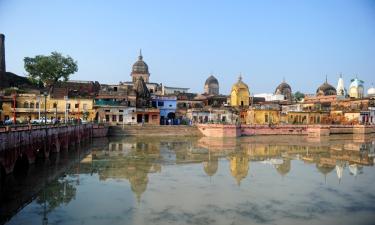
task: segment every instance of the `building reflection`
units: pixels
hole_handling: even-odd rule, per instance
[[[230,170],[231,174],[235,179],[238,185],[240,185],[241,181],[247,177],[249,168],[249,157],[247,153],[242,151],[236,151],[229,155],[230,166]]]
[[[363,174],[363,166],[374,166],[374,138],[364,139],[356,139],[340,138],[317,141],[301,137],[289,137],[282,139],[258,138],[246,138],[218,139],[205,137],[198,139],[153,139],[131,138],[110,140],[107,148],[92,150],[92,158],[88,157],[81,162],[85,164],[91,163],[91,169],[99,174],[99,180],[116,179],[128,180],[132,191],[139,202],[149,183],[149,174],[161,172],[162,167],[172,164],[196,164],[201,163],[204,174],[211,178],[218,173],[219,164],[227,161],[229,165],[229,171],[238,185],[249,177],[250,163],[257,163],[270,164],[281,177],[288,176],[292,169],[293,161],[301,161],[308,165],[313,164],[321,175],[325,182],[329,174],[335,172],[339,183],[343,179],[344,171],[348,169],[351,175],[356,176]]]

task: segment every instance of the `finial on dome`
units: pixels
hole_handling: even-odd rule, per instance
[[[242,74],[240,73],[238,80],[241,81],[242,81]]]
[[[139,53],[139,58],[138,56],[139,60],[141,60],[143,59],[142,53],[142,50],[140,48]]]
[[[326,78],[325,83],[328,83],[328,75],[326,75]]]

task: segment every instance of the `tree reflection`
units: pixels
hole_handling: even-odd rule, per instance
[[[48,184],[38,195],[36,200],[38,204],[42,205],[47,202],[47,212],[51,212],[52,211],[56,208],[63,204],[67,205],[70,201],[74,199],[76,194],[76,187],[73,180],[61,179],[56,179]]]

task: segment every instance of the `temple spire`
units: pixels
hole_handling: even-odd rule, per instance
[[[326,75],[325,83],[328,83],[328,75]]]

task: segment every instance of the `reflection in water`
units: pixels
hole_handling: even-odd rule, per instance
[[[238,185],[240,185],[241,180],[247,177],[249,168],[249,160],[248,156],[245,152],[241,151],[236,151],[229,156],[230,164],[230,170],[231,174],[235,179]]]
[[[302,223],[308,221],[312,224],[320,224],[324,223],[363,224],[374,219],[375,204],[374,186],[375,182],[374,163],[375,138],[371,136],[360,137],[334,136],[329,139],[320,140],[303,137],[279,137],[250,137],[219,139],[203,137],[199,139],[189,138],[166,139],[150,138],[124,138],[104,139],[98,144],[93,144],[85,157],[76,156],[80,161],[72,164],[65,163],[63,175],[49,181],[41,191],[33,197],[33,201],[26,206],[10,220],[8,224],[29,224],[40,223],[40,217],[49,224],[150,224],[168,224],[281,224]],[[350,218],[336,216],[345,212]],[[204,177],[210,177],[210,183]],[[212,177],[217,177],[213,182]]]

